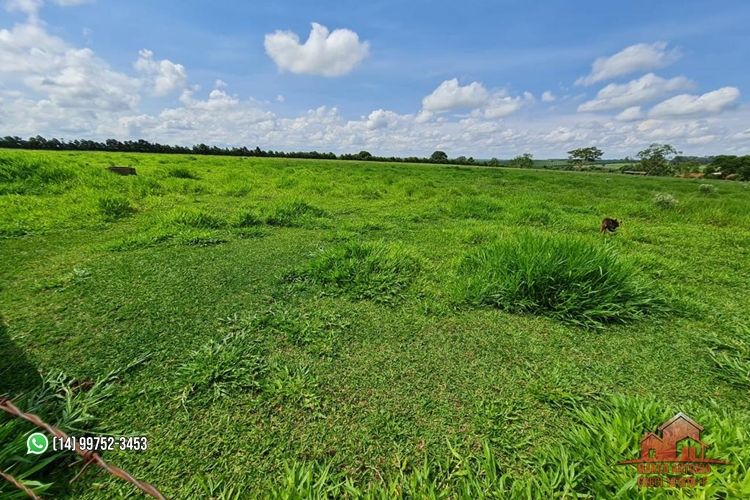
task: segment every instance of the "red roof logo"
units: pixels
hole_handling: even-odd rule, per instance
[[[721,464],[729,465],[729,462],[714,460],[706,458],[706,450],[710,447],[700,440],[700,432],[705,429],[685,414],[680,412],[659,427],[660,436],[653,432],[648,432],[640,439],[641,451],[641,458],[618,463],[618,465],[654,462],[683,462]]]

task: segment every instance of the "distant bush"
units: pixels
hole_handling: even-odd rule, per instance
[[[390,302],[397,298],[411,283],[421,268],[420,259],[403,246],[381,242],[371,243],[347,242],[325,250],[316,256],[300,271],[289,276],[290,280],[305,279],[325,285],[333,289],[335,294],[343,294],[358,299],[369,299],[379,302]]]
[[[653,199],[653,203],[659,207],[664,209],[668,209],[675,208],[678,204],[678,200],[670,194],[664,193],[657,193]]]
[[[717,189],[716,187],[710,184],[701,184],[699,187],[700,194],[701,193],[705,195],[710,195],[716,193]]]
[[[642,282],[631,267],[621,262],[611,251],[582,239],[568,238],[548,238],[528,233],[517,239],[500,241],[487,245],[468,254],[459,265],[457,291],[459,300],[475,305],[489,305],[514,313],[528,313],[544,315],[583,326],[597,326],[610,323],[623,323],[662,309],[662,304],[651,287]]]
[[[98,199],[98,206],[100,213],[102,213],[106,219],[112,221],[121,219],[132,215],[137,212],[136,208],[131,205],[130,201],[126,198],[118,196],[103,196]]]
[[[168,171],[168,175],[171,177],[183,179],[189,179],[198,180],[199,178],[197,174],[188,169],[184,167],[174,167]]]

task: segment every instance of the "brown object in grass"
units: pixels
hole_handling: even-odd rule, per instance
[[[602,222],[600,232],[600,234],[606,232],[614,233],[621,223],[615,219],[605,218]]]

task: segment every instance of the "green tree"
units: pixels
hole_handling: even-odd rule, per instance
[[[441,163],[445,163],[448,161],[448,157],[446,153],[442,151],[436,151],[431,155],[430,160],[433,162]]]
[[[662,144],[654,143],[648,148],[638,153],[637,156],[640,162],[640,168],[649,175],[665,176],[674,174],[675,168],[671,161],[674,156],[681,154],[681,152],[677,151],[674,147],[668,144]]]
[[[488,166],[493,167],[499,167],[500,165],[500,161],[495,157],[493,157],[487,164]]]
[[[510,160],[510,166],[517,168],[533,168],[533,155],[529,153],[524,153],[524,154],[516,157]]]
[[[368,160],[372,158],[372,154],[370,152],[366,151],[363,150],[358,153],[358,155],[361,160]]]
[[[588,163],[593,163],[602,158],[603,151],[596,147],[589,147],[585,148],[580,148],[568,152],[569,156],[568,161],[580,168],[582,168]]]

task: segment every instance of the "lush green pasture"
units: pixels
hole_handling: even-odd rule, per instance
[[[160,488],[169,498],[575,498],[643,497],[704,495],[708,498],[750,498],[750,189],[741,183],[513,169],[248,158],[85,153],[0,152],[0,393],[31,394],[17,402],[66,428],[148,436],[149,450],[105,452],[105,458]],[[638,439],[681,410],[702,424],[711,457],[734,463],[711,472],[708,489],[641,491],[634,485],[635,469],[613,464],[638,457]],[[28,477],[54,483],[55,498],[109,499],[129,496],[132,486],[91,470],[71,486],[65,484],[73,475],[62,459]],[[20,476],[35,463],[20,463],[29,427],[0,417],[0,467]],[[598,234],[603,216],[623,221],[616,234]],[[136,166],[138,176],[122,177],[104,170],[109,165]],[[71,379],[101,381],[92,391],[71,390]],[[65,401],[91,419],[65,413]],[[59,395],[59,400],[32,400],[36,394]],[[0,481],[0,497],[14,490]]]

